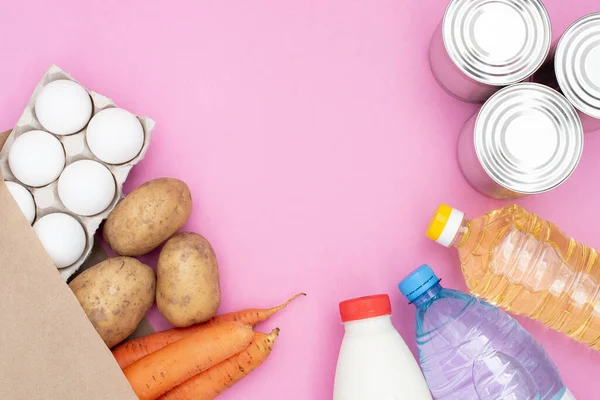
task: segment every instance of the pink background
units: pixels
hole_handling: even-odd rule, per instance
[[[223,291],[222,312],[249,307],[273,306],[300,290],[309,294],[260,327],[267,332],[277,325],[283,331],[271,357],[262,368],[221,397],[225,399],[330,399],[337,353],[343,332],[337,309],[339,300],[386,291],[392,297],[396,326],[414,351],[414,311],[396,290],[397,281],[424,261],[433,266],[449,288],[465,289],[454,253],[425,239],[424,229],[437,203],[446,202],[475,216],[503,204],[475,193],[463,180],[455,160],[456,137],[463,122],[475,111],[475,106],[455,101],[437,86],[427,67],[428,41],[445,8],[446,0],[424,0],[182,1],[42,1],[5,1],[2,6],[0,84],[0,124],[9,128],[20,115],[36,83],[50,64],[56,63],[91,89],[113,98],[119,106],[156,119],[155,135],[146,159],[133,171],[126,190],[158,176],[183,178],[193,191],[194,211],[186,228],[204,234],[212,243],[219,257]],[[554,192],[518,202],[557,223],[581,241],[600,248],[597,230],[600,134],[586,136],[585,155],[573,178]],[[531,321],[519,319],[546,347],[559,367],[568,386],[580,400],[598,399],[600,379],[589,379],[600,371],[600,354]],[[600,8],[597,0],[546,0],[556,35],[576,18]],[[167,326],[154,309],[151,318],[157,329]],[[153,264],[156,255],[146,258]]]

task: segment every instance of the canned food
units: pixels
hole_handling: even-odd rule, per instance
[[[523,81],[531,76],[546,60],[551,47],[551,23],[547,12],[540,0],[451,0],[442,21],[436,30],[431,41],[429,53],[431,69],[438,83],[450,94],[462,100],[472,102],[483,102],[502,87]]]
[[[579,112],[585,132],[600,129],[600,13],[594,13],[579,19],[566,30],[557,43],[553,56],[534,76],[533,80],[556,88],[561,91]]]
[[[546,192],[560,185],[572,174],[579,162],[583,149],[583,128],[577,112],[564,96],[553,89],[537,83],[521,83],[503,89],[492,96],[482,107],[480,111],[466,122],[460,134],[458,146],[458,162],[464,176],[472,187],[488,197],[509,199]]]

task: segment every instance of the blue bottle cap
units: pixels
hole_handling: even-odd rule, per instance
[[[399,283],[398,287],[401,292],[411,303],[416,299],[438,283],[441,280],[436,276],[431,267],[426,264],[423,264],[411,273]]]

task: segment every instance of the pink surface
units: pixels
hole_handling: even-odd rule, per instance
[[[439,202],[447,202],[474,216],[503,204],[475,193],[462,179],[454,156],[459,127],[476,109],[451,98],[437,86],[427,67],[428,41],[445,8],[446,0],[321,1],[210,1],[166,2],[106,0],[102,1],[6,2],[2,5],[0,85],[0,123],[7,128],[16,121],[40,76],[54,62],[92,89],[113,98],[120,106],[156,119],[157,127],[147,158],[134,170],[127,186],[128,190],[153,177],[170,176],[186,180],[193,193],[195,210],[186,228],[200,232],[211,241],[219,257],[223,292],[222,312],[253,306],[271,306],[302,290],[309,295],[260,327],[266,331],[278,325],[282,331],[271,358],[260,370],[221,397],[225,399],[330,399],[337,353],[343,332],[337,310],[339,300],[387,291],[392,297],[396,325],[414,351],[414,312],[394,287],[407,272],[425,261],[434,266],[448,287],[465,289],[454,254],[428,241],[423,234],[428,219]],[[598,223],[600,134],[586,136],[585,154],[574,177],[556,191],[518,202],[556,223],[582,241],[599,248]],[[559,366],[566,383],[580,400],[598,399],[600,380],[589,378],[600,370],[600,354],[533,322],[520,319],[546,348]],[[557,34],[576,18],[600,8],[598,0],[546,0]],[[155,311],[151,318],[158,329],[166,326]]]

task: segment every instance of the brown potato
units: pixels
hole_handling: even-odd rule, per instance
[[[108,347],[113,347],[128,337],[135,330],[154,302],[155,297],[156,279],[154,272],[151,268],[135,259],[127,257],[115,257],[106,260],[88,269],[75,278],[69,285],[79,301],[87,316]]]
[[[188,186],[182,181],[171,178],[159,178],[145,183],[133,191],[121,201],[111,213],[104,224],[103,235],[106,242],[118,255],[137,256],[145,254],[151,251],[168,239],[182,227],[188,219],[192,210],[192,201]]]
[[[218,265],[216,256],[209,242],[203,237],[195,233],[187,232],[181,232],[168,240],[161,251],[158,262],[157,271],[157,307],[164,318],[176,327],[184,327],[209,320],[215,315],[220,304],[220,286]]]

